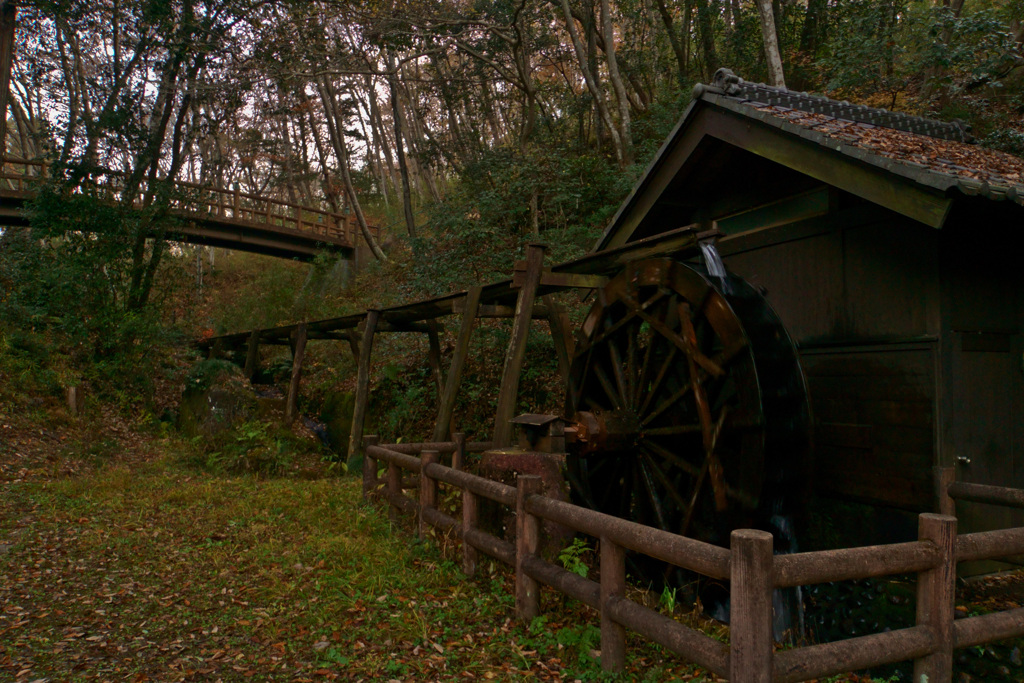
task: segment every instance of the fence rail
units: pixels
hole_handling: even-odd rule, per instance
[[[362,238],[359,228],[351,216],[250,193],[178,181],[175,186],[180,191],[171,201],[172,212],[184,218],[195,220],[215,220],[226,223],[277,230],[294,231],[351,246],[356,245]],[[32,197],[35,184],[46,177],[47,167],[43,162],[9,158],[4,158],[0,171],[0,194],[20,198]],[[107,193],[114,199],[122,189],[117,175],[110,175],[111,183],[96,185],[97,189]],[[369,226],[374,239],[379,239],[380,233],[378,226]],[[141,197],[135,201],[140,205],[146,201]]]
[[[754,530],[734,530],[729,550],[542,496],[539,477],[520,475],[514,487],[464,472],[465,454],[487,450],[489,443],[467,443],[461,433],[451,442],[380,445],[376,436],[364,438],[363,495],[386,499],[393,520],[400,512],[415,513],[420,536],[433,526],[462,540],[463,570],[468,575],[475,573],[480,551],[515,568],[516,616],[527,621],[540,614],[539,585],[546,585],[599,611],[601,622],[601,667],[619,672],[625,664],[625,631],[633,631],[682,657],[736,683],[796,682],[906,660],[914,660],[914,679],[940,683],[952,680],[952,650],[1024,635],[1024,608],[954,620],[956,562],[1024,553],[1024,527],[957,536],[955,517],[925,513],[919,517],[919,539],[914,542],[775,556],[771,534]],[[778,588],[907,573],[918,574],[917,623],[912,627],[828,643],[774,652],[772,636],[772,592]],[[637,552],[713,578],[730,580],[730,644],[725,644],[625,597],[625,552]],[[588,579],[542,559],[538,553],[542,519],[600,539],[600,582]],[[483,497],[516,511],[516,543],[511,543],[478,529],[479,500]],[[438,484],[461,489],[461,520],[438,509]],[[418,500],[406,496],[402,470],[417,474]],[[972,492],[986,502],[1008,499],[1004,492]],[[377,477],[377,463],[386,463],[387,473],[383,483]],[[451,467],[440,464],[440,453],[453,453]],[[939,493],[956,491],[946,480]]]

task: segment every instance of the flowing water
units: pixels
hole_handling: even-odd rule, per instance
[[[700,246],[705,266],[709,274],[718,280],[723,293],[729,294],[729,286],[727,276],[727,271],[714,243],[711,241],[700,242]]]

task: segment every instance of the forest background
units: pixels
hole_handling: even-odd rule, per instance
[[[336,478],[342,453],[324,449],[309,431],[345,400],[355,369],[347,344],[320,341],[305,354],[300,421],[285,426],[279,412],[259,412],[216,434],[191,433],[181,427],[181,397],[216,382],[252,397],[251,386],[225,361],[201,360],[191,345],[196,338],[383,307],[509,276],[527,241],[546,241],[550,263],[587,251],[686,108],[692,87],[726,66],[742,77],[920,115],[965,121],[981,144],[1024,156],[1024,0],[510,0],[375,2],[316,0],[0,0],[0,31],[15,25],[10,95],[0,108],[0,131],[7,157],[42,161],[49,171],[28,208],[29,227],[0,227],[0,635],[0,672],[15,680],[282,680],[487,678],[600,679],[598,630],[570,604],[525,627],[511,624],[506,577],[490,565],[475,585],[422,544],[411,542],[360,500],[358,481]],[[309,264],[167,242],[183,181],[352,214],[368,247],[358,273],[326,252]],[[377,335],[368,431],[388,440],[428,436],[435,404],[424,335]],[[509,321],[479,323],[456,410],[457,428],[484,437],[491,424]],[[520,396],[522,410],[560,412],[557,367],[547,334],[529,340]],[[697,677],[691,666],[634,642],[626,677],[653,680]],[[995,680],[1020,662],[1020,642],[969,654],[976,680]],[[281,381],[291,373],[287,346],[264,355],[262,381]],[[674,592],[650,606],[706,624],[698,608],[676,603]],[[585,570],[588,550],[574,542],[569,559]],[[70,387],[86,398],[71,410],[64,397]],[[454,329],[442,335],[442,352],[451,353]]]
[[[7,228],[0,238],[0,365],[9,386],[55,398],[71,386],[149,420],[174,408],[157,390],[159,377],[179,377],[190,339],[205,335],[337,315],[447,292],[507,275],[527,240],[544,240],[554,262],[587,250],[687,106],[691,88],[725,65],[743,77],[881,107],[969,123],[979,143],[1024,155],[1024,0],[509,0],[383,2],[214,0],[3,0],[3,19],[17,24],[5,140],[7,156],[45,161],[50,176],[29,209],[30,229]],[[371,255],[354,282],[346,265],[326,254],[308,264],[212,251],[164,241],[179,181],[232,189],[354,215]],[[382,348],[376,418],[392,436],[428,415],[408,415],[424,402],[422,356],[412,341]],[[351,375],[351,359],[337,348],[313,363],[305,396],[310,408]],[[539,340],[525,389],[536,405],[558,409],[544,383],[554,377],[552,362]],[[489,406],[495,372],[483,360],[471,376],[465,406]],[[508,331],[498,322],[482,337],[479,359],[498,357]],[[380,226],[380,241],[367,229]]]

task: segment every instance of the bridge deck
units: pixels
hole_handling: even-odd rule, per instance
[[[350,216],[242,192],[178,182],[181,192],[172,202],[172,213],[181,219],[168,234],[168,238],[176,241],[222,247],[308,261],[320,250],[337,251],[349,258],[362,240],[357,226]],[[7,158],[0,169],[0,225],[23,225],[27,223],[23,211],[25,204],[34,194],[34,186],[45,177],[46,167],[43,163]],[[110,192],[114,202],[118,186],[109,185],[102,188]],[[379,239],[379,228],[370,227],[374,237]]]

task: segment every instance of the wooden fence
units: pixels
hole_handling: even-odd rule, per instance
[[[171,201],[172,213],[193,220],[217,220],[222,222],[274,229],[292,230],[352,245],[357,245],[362,238],[357,225],[351,216],[254,194],[178,181],[175,186],[179,191]],[[41,162],[6,157],[0,167],[0,193],[11,197],[26,198],[32,195],[35,183],[46,176],[47,166]],[[116,175],[109,175],[111,182],[96,187],[114,197],[121,189]],[[374,239],[380,239],[379,227],[369,226]]]
[[[920,514],[918,540],[912,542],[775,556],[771,533],[754,530],[733,530],[730,550],[541,496],[539,477],[519,476],[515,487],[466,473],[463,466],[466,453],[487,450],[489,443],[466,443],[461,434],[451,442],[380,445],[374,436],[364,438],[363,496],[384,498],[394,519],[400,512],[415,513],[421,536],[429,525],[461,539],[463,571],[468,575],[475,573],[479,551],[515,568],[515,606],[517,618],[528,620],[540,615],[539,584],[547,585],[599,611],[601,623],[601,665],[608,671],[621,671],[625,662],[625,633],[627,628],[696,664],[735,683],[756,683],[801,681],[906,660],[914,660],[914,680],[938,683],[952,680],[953,650],[1024,635],[1024,608],[954,620],[956,562],[1024,554],[1024,527],[957,536],[955,516]],[[910,573],[918,575],[916,624],[912,627],[834,642],[775,651],[772,634],[772,596],[774,589]],[[730,644],[725,644],[625,597],[625,560],[627,551],[644,554],[711,578],[730,581]],[[542,519],[600,539],[599,581],[587,579],[542,559],[538,553]],[[514,544],[480,530],[477,523],[480,498],[492,500],[516,511],[516,540]],[[461,520],[438,508],[438,484],[461,489]],[[971,499],[989,503],[1006,500],[1024,501],[1024,493],[969,488]],[[965,492],[940,471],[940,494],[945,495]],[[451,467],[440,464],[441,453],[453,453]],[[378,463],[387,464],[385,481],[378,481]],[[419,475],[415,483],[402,478],[403,471]],[[405,495],[405,488],[418,488],[417,500]]]

